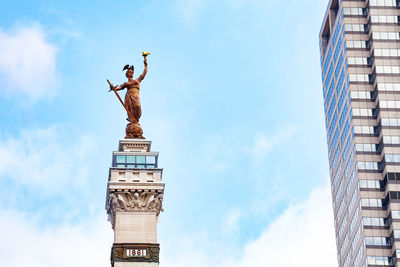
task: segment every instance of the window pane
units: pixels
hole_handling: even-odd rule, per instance
[[[361,206],[365,207],[369,206],[369,202],[368,199],[361,199]]]
[[[145,163],[145,156],[136,156],[136,159],[137,163]]]
[[[399,136],[393,136],[392,139],[393,144],[399,144],[400,142]]]
[[[395,219],[399,219],[400,217],[400,211],[392,211],[392,218]]]
[[[394,236],[396,238],[400,238],[400,230],[393,230]]]
[[[155,164],[155,156],[146,156],[146,163],[149,164]]]
[[[126,156],[126,162],[129,163],[136,163],[135,158],[137,157],[135,156]]]
[[[375,181],[371,180],[368,180],[368,188],[374,188],[375,186]]]
[[[119,163],[125,163],[125,156],[123,155],[117,155],[116,158],[116,162]]]

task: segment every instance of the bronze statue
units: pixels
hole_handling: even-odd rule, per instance
[[[128,116],[127,120],[129,121],[126,128],[126,138],[139,138],[144,139],[143,135],[143,131],[140,126],[139,121],[142,113],[141,108],[139,93],[140,88],[140,84],[144,78],[147,72],[147,56],[151,53],[143,52],[142,55],[144,58],[144,70],[142,74],[135,80],[133,79],[134,71],[134,66],[125,65],[122,71],[126,71],[126,76],[128,79],[128,81],[119,86],[114,86],[108,79],[107,81],[110,86],[110,91],[113,90],[126,110]],[[125,89],[127,87],[127,91],[125,97],[125,103],[123,103],[117,92],[117,91]]]

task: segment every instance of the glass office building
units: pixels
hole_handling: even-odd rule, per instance
[[[339,266],[398,266],[397,259],[400,255],[400,4],[400,0],[330,0],[322,25],[319,37],[328,151],[337,247],[337,255]]]

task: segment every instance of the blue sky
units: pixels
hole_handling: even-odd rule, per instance
[[[281,260],[290,253],[299,266],[319,266],[318,257],[329,263],[324,266],[337,266],[330,195],[319,60],[318,35],[327,1],[310,0],[300,1],[197,0],[99,1],[38,1],[3,1],[0,20],[0,211],[1,251],[8,267],[21,266],[29,262],[31,266],[70,266],[78,261],[82,265],[109,266],[109,253],[112,242],[112,231],[104,209],[106,184],[112,151],[117,149],[118,140],[124,137],[125,113],[114,94],[108,93],[106,78],[118,85],[126,80],[121,68],[126,64],[135,64],[135,77],[143,70],[141,51],[149,51],[149,71],[141,86],[142,117],[141,122],[145,137],[153,142],[152,149],[160,152],[160,166],[164,168],[163,177],[166,184],[164,208],[159,225],[159,240],[161,244],[161,266],[270,266],[293,266],[290,260]],[[31,247],[27,257],[17,257],[22,241]],[[71,259],[58,262],[63,253],[69,253]]]

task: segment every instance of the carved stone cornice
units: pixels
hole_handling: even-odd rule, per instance
[[[159,244],[135,244],[123,243],[125,244],[114,243],[112,248],[111,255],[111,263],[113,267],[115,262],[140,262],[159,263],[159,255],[160,249]],[[147,254],[141,256],[131,257],[128,256],[127,250],[136,250],[145,251]]]
[[[162,192],[164,191],[165,185],[164,183],[156,182],[129,182],[123,181],[125,182],[115,181],[112,181],[108,182],[108,188],[109,192],[113,192],[122,190],[127,191],[137,191],[146,190]]]
[[[151,148],[151,141],[144,140],[140,139],[124,139],[119,141],[119,151],[126,151],[124,152],[131,151],[135,151],[150,152]]]
[[[163,199],[163,194],[156,191],[146,192],[142,192],[136,191],[132,192],[126,191],[115,191],[110,193],[106,207],[109,219],[114,227],[115,215],[116,212],[156,212],[157,217],[161,211],[163,211],[162,205]]]

